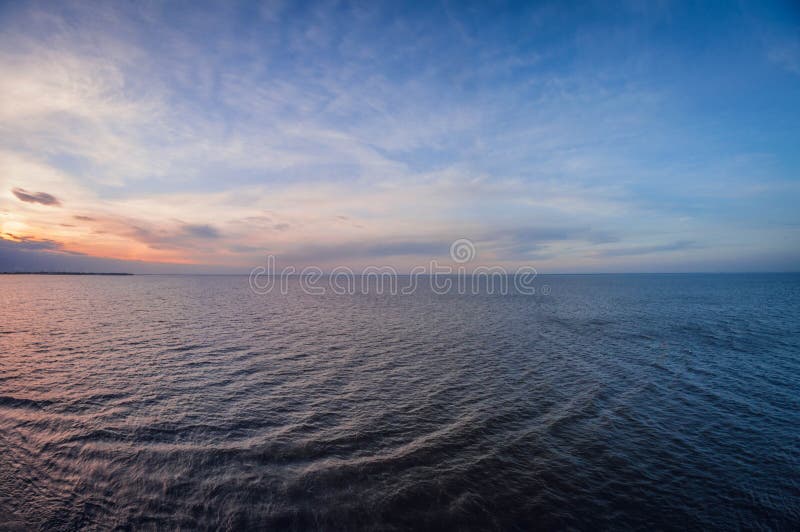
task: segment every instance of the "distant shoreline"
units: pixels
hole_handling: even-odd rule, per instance
[[[132,273],[121,273],[99,272],[100,273],[92,272],[0,272],[0,275],[91,275],[98,276],[96,275],[105,276],[126,276],[135,275]]]

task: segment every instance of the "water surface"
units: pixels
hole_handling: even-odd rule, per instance
[[[251,294],[246,277],[186,276],[85,277],[0,275],[0,528],[242,528],[396,529],[458,527],[463,529],[640,528],[797,528],[800,515],[800,275],[611,275],[545,277],[550,295],[437,295],[425,290],[404,296],[368,294],[312,296],[294,287],[288,294]]]

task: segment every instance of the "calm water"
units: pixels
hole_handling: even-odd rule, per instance
[[[410,296],[310,296],[293,287],[289,294],[250,294],[246,277],[162,276],[106,277],[0,276],[0,528],[244,528],[396,529],[454,527],[465,529],[612,528],[800,527],[800,275],[548,276],[551,295],[436,295],[424,290]]]

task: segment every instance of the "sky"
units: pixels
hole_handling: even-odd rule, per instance
[[[127,271],[135,273],[247,273],[273,255],[279,265],[360,268],[388,264],[403,271],[434,259],[447,263],[450,243],[463,237],[475,243],[475,265],[532,266],[544,273],[617,272],[800,271],[800,4],[793,2],[438,2],[12,2],[0,2],[0,271]]]

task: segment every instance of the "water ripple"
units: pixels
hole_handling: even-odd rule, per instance
[[[0,314],[0,529],[156,528],[405,529],[420,528],[524,530],[558,528],[744,528],[795,529],[800,521],[800,282],[799,276],[685,276],[551,276],[551,296],[437,296],[427,293],[396,297],[279,295],[257,296],[248,291],[246,277],[160,276],[106,278],[0,276],[5,302]]]

